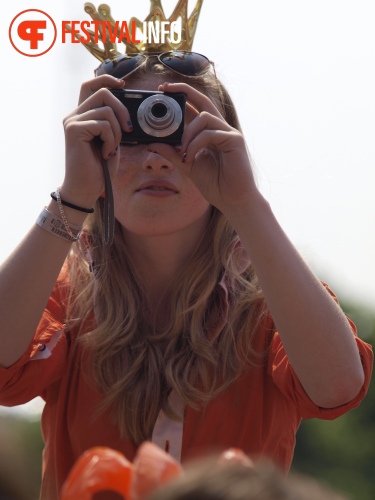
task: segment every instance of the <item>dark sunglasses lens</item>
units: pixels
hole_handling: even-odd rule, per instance
[[[117,78],[122,78],[134,71],[137,67],[143,63],[146,58],[144,55],[140,54],[139,55],[131,56],[124,55],[120,56],[113,60],[105,60],[95,71],[95,75],[98,76],[108,74]]]
[[[203,72],[208,69],[210,65],[210,61],[204,56],[200,54],[192,52],[186,52],[172,51],[160,55],[159,60],[165,65],[171,69],[177,72],[187,76],[194,76],[199,74]]]

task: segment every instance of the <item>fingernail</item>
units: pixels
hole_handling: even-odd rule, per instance
[[[186,161],[187,154],[186,151],[183,155],[182,159],[182,163],[185,163]]]
[[[107,159],[114,157],[117,155],[118,147],[118,146],[109,154]]]
[[[180,152],[182,149],[182,143],[180,143],[176,145],[175,148],[177,152]]]
[[[128,127],[131,129],[133,129],[133,125],[131,121],[129,120],[127,123]]]

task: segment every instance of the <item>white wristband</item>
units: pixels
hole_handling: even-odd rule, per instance
[[[83,227],[69,223],[69,227],[73,237],[67,233],[62,219],[44,208],[37,219],[36,224],[43,228],[45,230],[65,240],[72,242],[77,241],[79,238]]]

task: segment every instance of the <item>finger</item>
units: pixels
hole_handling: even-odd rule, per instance
[[[232,127],[225,121],[207,112],[202,112],[196,116],[192,122],[185,128],[182,137],[182,146],[181,150],[183,154],[186,150],[190,142],[198,135],[205,130],[214,130],[233,131]]]
[[[71,113],[64,118],[64,123],[72,118],[76,117],[78,114],[82,114],[90,110],[108,106],[112,109],[122,129],[127,132],[131,132],[133,129],[129,112],[125,106],[106,88],[102,88],[98,90],[84,101]]]
[[[188,163],[193,161],[198,152],[204,149],[215,149],[222,153],[227,153],[233,151],[240,144],[234,131],[208,130],[204,130],[191,141],[185,152],[182,152],[182,159],[183,163]]]
[[[207,111],[213,115],[224,119],[220,112],[213,103],[210,98],[191,86],[185,83],[169,83],[167,82],[159,86],[159,90],[166,92],[175,92],[184,93],[186,96],[188,101],[199,111]]]
[[[186,103],[185,118],[185,123],[189,124],[189,123],[193,121],[195,117],[199,115],[199,114],[198,110],[189,103]]]
[[[119,123],[112,108],[108,106],[105,106],[100,108],[92,109],[81,114],[72,116],[65,121],[67,126],[70,122],[76,122],[103,121],[107,121],[110,125],[112,129],[113,133],[114,139],[117,145],[121,142],[122,136],[122,131]]]
[[[119,142],[116,142],[112,128],[109,122],[105,120],[90,120],[85,122],[77,121],[72,121],[68,123],[65,130],[67,141],[77,140],[77,136],[82,142],[91,143],[95,137],[99,137],[101,139],[102,143],[100,148],[103,158],[107,159],[113,155]]]
[[[120,80],[112,76],[108,75],[102,75],[91,80],[84,82],[81,87],[79,99],[79,105],[94,93],[100,89],[104,87],[109,88],[123,88],[125,84],[124,80]]]

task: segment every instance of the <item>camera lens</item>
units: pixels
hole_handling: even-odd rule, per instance
[[[145,99],[140,105],[137,112],[138,123],[146,134],[156,137],[166,137],[174,133],[178,128],[182,122],[183,116],[181,107],[175,99],[162,93],[156,93]]]
[[[160,103],[160,102],[153,105],[151,111],[152,115],[156,118],[163,118],[167,114],[168,110],[167,106],[163,103]]]
[[[167,102],[158,97],[152,100],[144,109],[144,117],[145,121],[150,128],[154,130],[161,130],[165,129],[170,126],[174,119],[175,112],[172,106]]]

